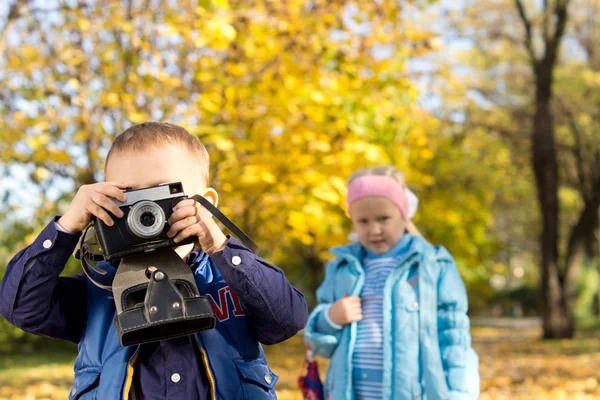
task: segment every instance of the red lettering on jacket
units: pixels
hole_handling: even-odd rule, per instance
[[[218,299],[216,299],[210,294],[208,294],[212,301],[213,308],[217,319],[221,322],[228,320],[230,317],[230,308],[229,303],[227,300],[227,294],[231,300],[231,305],[232,311],[234,316],[241,316],[245,315],[239,299],[235,293],[233,293],[229,287],[223,287],[218,290]]]

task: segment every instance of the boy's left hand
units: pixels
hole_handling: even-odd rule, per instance
[[[187,199],[177,203],[172,214],[169,219],[170,229],[167,234],[171,238],[177,243],[191,236],[197,236],[196,245],[202,248],[205,253],[210,254],[220,251],[224,249],[228,240],[216,223],[210,213],[200,204],[193,199]]]

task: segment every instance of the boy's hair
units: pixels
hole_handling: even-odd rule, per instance
[[[348,180],[347,184],[349,185],[352,181],[358,178],[365,176],[383,176],[390,177],[399,183],[402,189],[406,188],[406,183],[405,178],[403,173],[394,166],[389,165],[385,166],[369,167],[361,169],[353,173]],[[406,228],[410,234],[421,235],[415,224],[409,219],[406,223]]]
[[[131,126],[116,137],[112,144],[105,161],[105,169],[111,156],[111,155],[125,151],[142,151],[161,146],[176,144],[181,146],[190,152],[190,154],[197,158],[201,168],[200,172],[204,178],[208,183],[210,158],[208,153],[205,147],[198,138],[191,134],[185,129],[179,126],[166,122],[150,121]]]

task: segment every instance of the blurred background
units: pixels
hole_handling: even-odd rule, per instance
[[[600,0],[442,0],[438,1],[276,0],[0,0],[0,278],[10,258],[33,239],[54,215],[62,214],[79,185],[103,180],[103,160],[113,138],[132,124],[148,120],[165,120],[184,126],[207,146],[212,158],[211,183],[221,194],[221,209],[258,243],[265,258],[283,268],[292,283],[304,292],[312,309],[331,246],[347,243],[351,227],[345,212],[345,181],[352,171],[368,165],[394,164],[406,174],[409,187],[421,198],[415,222],[427,240],[447,247],[455,257],[469,293],[473,341],[481,359],[482,399],[600,399],[600,266],[599,245],[600,165]],[[65,399],[70,388],[76,347],[23,333],[2,320],[0,324],[0,399]],[[301,399],[296,386],[304,351],[301,335],[267,350],[268,361],[280,378],[277,388],[280,399]],[[72,259],[64,274],[78,273],[81,267]]]

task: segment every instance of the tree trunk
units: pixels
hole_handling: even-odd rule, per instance
[[[314,245],[307,246],[302,245],[302,259],[308,270],[308,283],[309,295],[306,296],[309,308],[310,309],[314,308],[317,304],[317,300],[315,296],[316,291],[324,279],[324,264],[317,253]]]
[[[542,222],[542,230],[540,238],[541,258],[541,280],[540,284],[541,310],[543,322],[544,338],[571,338],[574,333],[574,317],[570,301],[568,301],[560,271],[558,245],[559,241],[559,202],[558,195],[559,181],[553,117],[551,111],[553,74],[561,41],[564,34],[568,17],[567,9],[569,0],[557,1],[552,7],[547,3],[543,3],[545,18],[553,14],[556,19],[555,28],[552,34],[543,34],[544,46],[543,56],[539,59],[535,52],[534,30],[528,17],[522,0],[515,0],[516,7],[524,27],[524,45],[529,55],[533,74],[535,78],[535,111],[532,136],[532,161]]]
[[[558,168],[557,164],[553,122],[550,106],[551,90],[547,82],[538,82],[536,96],[536,109],[533,132],[532,158],[538,191],[538,198],[542,219],[541,247],[542,251],[541,260],[542,277],[540,287],[542,316],[543,320],[544,338],[559,338],[572,337],[574,329],[573,313],[568,309],[563,286],[560,279],[558,249]],[[538,80],[552,80],[549,76],[542,73]]]

